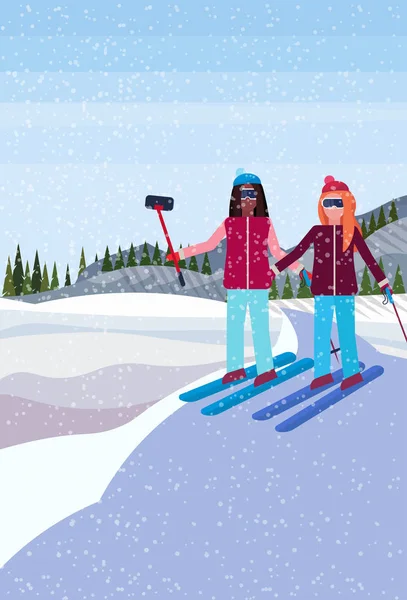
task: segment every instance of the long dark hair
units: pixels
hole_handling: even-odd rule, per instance
[[[257,202],[254,212],[254,217],[267,217],[269,216],[267,204],[264,190],[262,184],[251,184],[257,193],[256,198]],[[242,217],[242,209],[240,204],[241,196],[241,186],[239,185],[233,187],[231,194],[229,210],[229,217]]]

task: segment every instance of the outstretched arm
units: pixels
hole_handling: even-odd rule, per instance
[[[389,282],[384,273],[373,256],[368,246],[362,236],[358,228],[355,227],[354,232],[354,242],[362,258],[371,272],[373,276],[377,282],[380,288],[382,288],[387,285],[389,285]]]
[[[272,220],[270,218],[270,226],[268,238],[268,244],[271,254],[276,258],[280,260],[287,256],[287,253],[282,250],[279,244],[277,237]],[[297,261],[295,261],[289,265],[289,268],[296,273],[299,274],[303,268],[304,268],[302,264]]]
[[[277,276],[281,272],[287,268],[300,258],[306,251],[314,241],[314,227],[309,230],[309,231],[306,235],[294,249],[275,264],[271,268]],[[301,270],[303,268],[301,265]]]
[[[222,239],[226,237],[226,231],[224,221],[221,224],[207,241],[185,248],[181,248],[179,251],[179,255],[182,261],[185,257],[186,258],[214,250]]]

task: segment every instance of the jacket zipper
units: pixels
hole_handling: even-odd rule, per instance
[[[333,267],[333,294],[335,297],[336,293],[336,225],[334,225],[333,248],[333,262],[334,260]]]
[[[248,290],[249,288],[249,217],[247,217],[246,230],[246,281],[246,286]]]

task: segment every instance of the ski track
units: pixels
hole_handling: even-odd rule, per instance
[[[206,400],[184,406],[153,431],[129,457],[111,483],[100,502],[60,522],[20,551],[0,572],[0,597],[6,599],[55,597],[61,600],[128,598],[203,598],[207,600],[256,600],[262,597],[333,600],[342,597],[404,599],[405,590],[405,546],[406,534],[403,450],[406,412],[401,390],[401,375],[407,363],[401,359],[383,355],[359,338],[359,357],[368,367],[379,363],[386,369],[383,376],[291,433],[279,434],[273,428],[293,410],[265,423],[252,420],[252,412],[311,381],[312,371],[303,375],[302,380],[292,380],[216,417],[204,417],[199,413]],[[312,315],[286,310],[300,341],[298,357],[312,356]],[[334,327],[334,344],[338,338]]]

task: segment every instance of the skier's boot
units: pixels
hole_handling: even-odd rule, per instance
[[[233,382],[245,379],[247,377],[246,372],[244,368],[226,373],[222,379],[222,384],[226,384],[233,383]]]
[[[363,382],[363,378],[361,374],[362,373],[357,373],[353,375],[344,379],[340,385],[340,389],[343,391],[359,383]]]
[[[254,387],[257,387],[269,382],[277,378],[277,374],[274,368],[270,370],[265,372],[257,376],[254,381]]]
[[[331,373],[327,374],[314,379],[311,383],[310,385],[310,389],[313,390],[323,387],[331,383],[333,383],[333,377]]]

